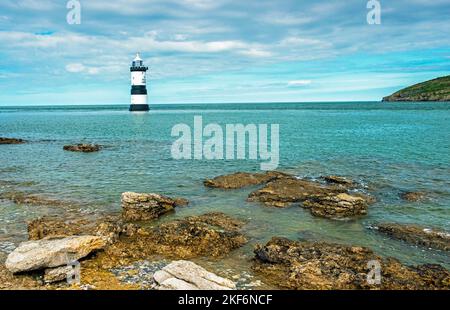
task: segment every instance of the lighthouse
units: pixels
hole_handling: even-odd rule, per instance
[[[149,111],[149,107],[147,101],[146,75],[148,67],[144,66],[143,61],[137,52],[135,59],[134,59],[130,68],[131,74],[131,100],[130,111]]]

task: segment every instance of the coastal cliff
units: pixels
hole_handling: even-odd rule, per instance
[[[411,86],[401,90],[391,95],[384,98],[383,99],[384,102],[406,101],[426,102],[424,101],[450,101],[450,75],[438,78],[428,81]]]

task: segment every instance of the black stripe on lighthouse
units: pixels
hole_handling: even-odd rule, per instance
[[[145,85],[133,85],[131,91],[131,95],[147,95],[147,90]]]

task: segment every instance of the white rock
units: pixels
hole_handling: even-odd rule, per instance
[[[86,256],[92,252],[101,249],[105,246],[105,242],[102,238],[94,236],[72,236],[67,238],[55,239],[45,239],[34,241],[30,241],[22,243],[9,255],[5,263],[6,268],[10,271],[14,273],[57,267],[66,265],[71,261],[78,260]]]
[[[175,261],[173,262],[154,274],[154,280],[160,285],[158,289],[187,290],[228,290],[236,288],[235,283],[230,280],[220,277],[189,261]]]
[[[182,280],[175,278],[170,278],[166,280],[158,287],[158,290],[199,290],[199,288],[194,285]]]
[[[61,267],[46,269],[44,275],[44,282],[48,283],[52,283],[57,282],[64,281],[68,278],[67,277],[73,270],[72,266],[63,266]]]

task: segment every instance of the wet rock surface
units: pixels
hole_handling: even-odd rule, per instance
[[[92,252],[104,248],[106,244],[102,238],[94,236],[73,236],[60,239],[46,239],[34,241],[23,242],[11,253],[8,256],[5,263],[6,268],[13,273],[26,272],[30,271],[67,265],[71,261],[80,259],[85,257]]]
[[[316,216],[335,219],[352,217],[366,215],[368,208],[368,200],[358,196],[351,195],[344,193],[336,194],[324,196],[319,196],[305,200],[302,205],[305,208],[310,209],[311,213]]]
[[[151,194],[128,192],[122,193],[122,199],[123,219],[131,221],[140,221],[156,219],[162,215],[172,211],[179,205],[187,202],[188,201],[180,198],[176,200],[162,195],[150,193]]]
[[[95,144],[77,144],[75,145],[67,145],[62,148],[66,151],[75,152],[89,153],[101,151],[102,146]]]
[[[11,138],[0,137],[0,145],[7,145],[22,144],[26,142],[26,141],[21,139]]]
[[[255,258],[252,270],[263,275],[270,282],[282,288],[293,289],[317,289],[321,290],[342,289],[450,289],[450,272],[439,265],[425,265],[414,267],[405,266],[395,259],[380,257],[367,248],[318,242],[303,242],[293,241],[283,238],[274,238],[265,245],[257,245],[255,249]],[[367,265],[371,261],[378,261],[381,266],[381,284],[368,284],[367,277],[370,270]]]
[[[235,289],[236,285],[233,281],[220,277],[215,274],[208,271],[192,262],[181,260],[179,261],[175,261],[166,266],[154,274],[154,279],[158,285],[157,289],[162,290],[228,290]]]
[[[285,174],[278,172],[256,173],[251,173],[240,172],[228,175],[219,176],[213,179],[209,179],[204,181],[204,185],[209,188],[230,189],[238,189],[246,187],[258,185],[266,183],[277,178],[285,176]]]
[[[371,228],[392,238],[404,241],[411,244],[446,251],[450,251],[450,233],[448,232],[436,229],[424,227],[418,225],[389,223],[381,223]]]

